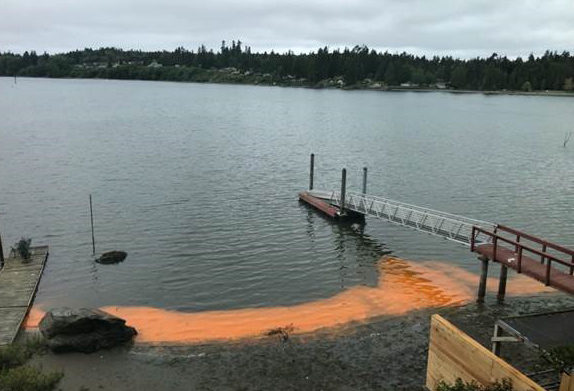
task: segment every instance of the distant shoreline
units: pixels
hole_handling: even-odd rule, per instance
[[[574,97],[574,93],[567,92],[561,91],[534,91],[530,92],[520,91],[490,91],[468,90],[440,89],[401,89],[389,88],[388,91],[399,92],[442,92],[456,94],[472,94],[495,95],[506,95],[529,96],[541,96],[564,97]]]
[[[569,97],[574,97],[574,92],[569,92],[557,90],[537,91],[533,91],[495,90],[491,91],[473,90],[461,90],[445,88],[403,87],[398,86],[382,87],[374,87],[367,85],[359,85],[339,87],[335,86],[279,83],[253,82],[254,81],[212,80],[190,80],[186,81],[176,80],[160,80],[138,79],[105,78],[75,77],[46,77],[24,76],[17,76],[18,79],[83,80],[106,80],[129,81],[141,81],[183,83],[207,84],[239,85],[269,87],[274,87],[303,88],[317,90],[365,91],[382,92],[407,92],[430,93],[473,94],[491,95],[530,96]],[[14,76],[0,76],[0,78],[10,79],[14,78]]]

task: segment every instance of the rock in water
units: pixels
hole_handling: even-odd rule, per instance
[[[55,352],[63,352],[76,351],[90,353],[105,348],[109,348],[131,340],[137,333],[135,328],[125,325],[125,320],[100,310],[83,308],[77,309],[60,308],[49,311],[40,321],[39,328],[42,334],[47,340],[47,345]]]
[[[121,262],[127,257],[127,253],[123,251],[111,251],[109,252],[103,253],[96,261],[102,264],[112,264]]]

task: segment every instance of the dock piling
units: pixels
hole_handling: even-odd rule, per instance
[[[367,192],[367,167],[363,167],[363,183],[362,192],[364,196]]]
[[[486,293],[486,289],[488,273],[488,265],[489,259],[486,257],[481,257],[479,258],[482,262],[482,267],[479,285],[477,303],[484,303],[484,301]]]
[[[313,152],[310,156],[310,177],[309,190],[313,190],[314,184],[314,158],[315,156]]]
[[[346,188],[346,167],[342,169],[341,189],[341,197],[340,212],[342,216],[345,212],[344,213],[345,208]]]
[[[501,267],[499,281],[499,285],[497,299],[500,304],[504,301],[506,289],[507,279],[508,267],[502,264],[501,263]]]

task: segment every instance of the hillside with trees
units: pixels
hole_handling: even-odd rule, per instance
[[[285,53],[266,52],[256,53],[239,41],[234,41],[229,45],[224,41],[217,52],[202,45],[194,51],[180,47],[172,51],[154,51],[150,52],[112,48],[87,49],[58,54],[38,54],[34,51],[17,54],[8,52],[0,53],[0,76],[10,76],[124,79],[235,83],[348,88],[430,88],[485,91],[543,91],[548,90],[573,91],[574,57],[568,52],[561,53],[548,51],[543,56],[511,59],[494,53],[489,58],[458,59],[451,57],[429,57],[400,53],[378,52],[365,46],[330,50],[328,46],[309,53],[296,54],[290,51]]]

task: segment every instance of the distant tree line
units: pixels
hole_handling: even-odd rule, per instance
[[[224,40],[218,52],[202,46],[193,51],[180,47],[172,51],[153,51],[125,50],[114,48],[87,49],[58,54],[38,54],[34,51],[17,54],[8,52],[0,53],[0,76],[12,76],[94,78],[215,82],[219,81],[319,86],[328,85],[325,81],[330,80],[330,85],[352,87],[369,83],[384,86],[399,86],[406,83],[412,86],[429,87],[446,86],[453,89],[486,91],[505,90],[537,91],[542,90],[573,90],[574,58],[569,52],[547,52],[538,58],[531,54],[526,58],[509,59],[494,53],[489,58],[457,59],[450,56],[440,57],[417,56],[405,53],[394,54],[372,50],[365,46],[331,50],[327,47],[305,54],[267,52],[255,53],[240,41],[232,41],[230,46]]]

